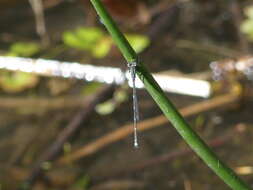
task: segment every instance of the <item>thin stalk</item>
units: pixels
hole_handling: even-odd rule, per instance
[[[103,5],[100,0],[91,0],[91,4],[92,3],[102,22],[105,26],[122,53],[128,63],[135,62],[137,63],[136,70],[137,74],[144,84],[147,90],[168,119],[183,138],[202,160],[230,187],[235,190],[250,190],[250,187],[241,180],[230,168],[225,165],[205,143],[189,125],[180,114],[174,106],[166,96],[158,84],[154,79],[150,73],[144,66],[141,62],[138,62],[137,55],[133,49],[110,16]]]

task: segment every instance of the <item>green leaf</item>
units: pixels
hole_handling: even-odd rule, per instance
[[[19,72],[15,72],[11,73],[7,72],[4,72],[0,77],[0,83],[1,87],[4,91],[13,93],[22,91],[25,89],[34,87],[38,82],[38,77],[35,75],[29,73]]]
[[[112,43],[112,39],[110,38],[105,38],[101,40],[94,46],[94,48],[92,50],[92,55],[96,58],[102,58],[106,56],[107,56],[110,51]]]
[[[98,28],[80,28],[78,29],[77,29],[76,33],[79,38],[87,42],[88,43],[94,43],[99,40],[104,36],[104,33]]]
[[[127,34],[126,37],[130,44],[137,53],[138,53],[142,52],[145,48],[149,46],[150,42],[149,38],[143,35],[131,34]]]
[[[245,10],[245,14],[248,18],[243,21],[240,27],[240,30],[247,35],[248,39],[252,41],[253,41],[253,6],[249,6],[251,7],[247,7]]]
[[[41,48],[40,47],[37,43],[33,43],[29,42],[31,43],[22,42],[19,42],[12,44],[9,51],[8,55],[11,56],[17,56],[28,57],[32,56],[40,51]]]
[[[115,91],[114,95],[114,99],[117,103],[121,103],[127,100],[128,99],[128,95],[126,91],[127,90],[118,90],[116,91]]]
[[[85,28],[83,27],[71,32],[70,31],[66,32],[63,33],[63,42],[67,45],[74,48],[81,50],[92,50],[96,44],[104,35],[104,33],[98,28]]]
[[[249,20],[245,20],[242,24],[240,28],[243,33],[245,33],[250,40],[253,40],[253,19],[247,19]]]
[[[85,85],[81,91],[81,94],[86,96],[87,95],[91,95],[98,91],[98,90],[102,85],[101,83],[95,82],[89,82],[91,83],[87,83],[87,85]]]
[[[99,113],[101,115],[107,115],[111,113],[115,110],[116,106],[116,104],[113,100],[110,100],[106,101],[102,103],[97,105],[95,109],[97,113]]]
[[[72,185],[71,189],[76,190],[85,190],[87,189],[89,184],[90,184],[90,179],[88,175],[85,175],[81,177]]]
[[[83,46],[83,45],[80,40],[74,33],[70,32],[64,32],[63,35],[63,40],[64,44],[65,44],[71,47],[83,50],[84,49],[86,48],[84,47]]]
[[[245,11],[245,15],[251,19],[253,19],[253,6],[249,6],[251,7],[247,7]]]
[[[98,28],[87,28],[83,27],[72,31],[64,32],[62,37],[63,39],[64,44],[68,45],[70,47],[75,48],[79,50],[83,50],[90,51],[91,54],[96,58],[102,58],[108,55],[112,46],[112,39],[106,35],[105,35],[103,31]],[[126,36],[128,40],[133,47],[136,52],[138,53],[144,50],[150,43],[150,41],[146,36],[134,34],[127,34]]]

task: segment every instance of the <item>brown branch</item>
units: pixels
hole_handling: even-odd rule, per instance
[[[88,119],[90,115],[94,109],[97,104],[105,100],[108,96],[112,94],[114,87],[112,86],[107,86],[90,99],[89,103],[72,119],[69,123],[60,133],[56,138],[56,139],[51,145],[41,156],[36,163],[25,183],[23,184],[24,188],[22,189],[27,189],[32,185],[33,185],[37,178],[41,176],[43,172],[42,168],[42,164],[47,161],[51,161],[55,159],[55,158],[62,150],[62,148],[65,142],[66,142],[80,129],[81,125],[80,125],[84,120]]]
[[[84,101],[84,96],[64,96],[66,97],[49,98],[51,97],[46,98],[42,97],[32,98],[28,98],[12,97],[14,98],[8,97],[0,97],[0,107],[3,109],[12,109],[25,107],[26,108],[32,108],[33,110],[40,109],[38,110],[44,109],[46,110],[51,109],[49,110],[62,109],[75,108],[82,107],[88,103],[85,99]]]
[[[192,50],[200,52],[200,51],[210,53],[208,54],[213,54],[224,57],[235,58],[239,57],[243,54],[242,53],[241,51],[236,51],[232,49],[225,47],[220,46],[213,44],[203,44],[196,42],[188,40],[177,40],[175,43],[175,44],[177,48],[181,48],[192,49]]]
[[[176,159],[176,158],[188,155],[194,153],[190,148],[182,148],[184,149],[177,150],[158,156],[152,158],[144,161],[140,161],[140,162],[131,166],[125,167],[116,171],[109,173],[107,172],[106,176],[100,176],[94,179],[97,180],[101,180],[106,178],[110,178],[124,175],[142,170],[147,168],[156,166],[165,162],[167,162]],[[226,133],[219,137],[217,137],[208,142],[209,146],[213,148],[215,148],[219,147],[223,145],[230,140],[237,131],[235,130],[236,126],[234,128],[227,131]]]
[[[120,140],[132,134],[133,130],[132,124],[127,124],[120,128],[103,136],[96,140],[92,142],[85,145],[79,149],[59,159],[58,163],[63,164],[64,164],[75,161],[79,159],[95,153],[106,146],[107,146]],[[231,93],[231,94],[222,95],[220,96],[203,102],[188,106],[184,108],[180,109],[180,112],[184,117],[189,116],[206,111],[219,107],[223,106],[230,103],[236,102],[239,98],[239,96]],[[147,119],[138,123],[138,131],[143,131],[151,129],[160,126],[169,122],[165,116],[161,115],[161,116],[154,117],[149,119]]]

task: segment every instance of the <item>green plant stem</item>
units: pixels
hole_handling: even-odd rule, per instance
[[[189,145],[206,164],[230,187],[235,190],[250,190],[250,187],[241,180],[230,168],[225,165],[205,143],[197,134],[187,123],[179,113],[172,103],[169,100],[158,84],[142,63],[138,62],[137,65],[136,70],[139,77],[144,84],[147,90],[153,98],[165,115],[183,138]],[[102,22],[105,26],[111,35],[113,39],[121,51],[128,63],[137,61],[137,55],[124,36],[120,31],[104,7],[100,0],[91,0],[91,4],[92,3]]]

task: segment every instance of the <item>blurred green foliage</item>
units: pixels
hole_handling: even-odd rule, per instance
[[[123,89],[119,89],[114,92],[113,98],[102,103],[97,105],[95,109],[97,113],[99,113],[101,115],[107,115],[112,113],[117,107],[119,105],[124,102],[128,99],[128,95],[126,91],[126,89],[122,88]]]
[[[93,48],[98,41],[102,38],[104,34],[103,35],[102,31],[97,28],[80,28],[73,31],[68,31],[63,33],[63,42],[71,47],[73,47],[82,50],[89,50]]]
[[[99,113],[101,115],[106,115],[110,114],[115,110],[116,106],[115,101],[114,103],[113,99],[111,99],[109,100],[104,102],[97,105],[95,109],[97,113]]]
[[[150,42],[150,41],[147,37],[143,35],[133,34],[126,34],[126,37],[129,42],[135,51],[138,53],[142,52],[145,48],[149,46]]]
[[[26,57],[30,57],[37,53],[41,50],[41,46],[40,48],[39,44],[31,42],[17,42],[11,45],[7,54],[7,56],[17,56]]]
[[[113,42],[111,37],[104,32],[99,28],[82,27],[72,31],[68,31],[64,32],[62,36],[64,44],[72,48],[83,51],[88,51],[93,57],[98,58],[103,58],[109,54],[113,46]],[[3,90],[10,93],[14,93],[22,91],[28,88],[32,88],[38,83],[39,77],[33,74],[20,72],[14,72],[2,71],[0,78],[0,85]],[[10,56],[31,57],[40,52],[41,48],[39,44],[32,42],[16,42],[11,45],[5,56]],[[146,36],[134,34],[125,34],[128,40],[135,50],[136,52],[140,52],[144,50],[149,45],[150,41]],[[115,108],[115,100],[108,102],[100,105],[98,109],[101,114],[111,113]],[[99,85],[94,83],[89,84],[84,91],[83,90],[84,94],[92,94],[93,91],[96,91]]]
[[[101,83],[95,82],[91,82],[87,83],[83,88],[82,87],[81,94],[86,96],[87,95],[91,95],[97,92],[99,88],[103,86]]]
[[[5,91],[10,93],[14,93],[22,91],[25,89],[34,87],[38,82],[38,77],[35,75],[29,73],[19,72],[8,72],[4,71],[3,73],[2,71],[0,78],[0,82],[1,88]]]
[[[249,40],[253,41],[253,6],[249,6],[251,7],[247,7],[245,10],[245,14],[247,17],[247,19],[245,19],[241,26],[241,31],[246,34],[249,39]]]
[[[22,91],[25,89],[34,87],[38,82],[39,80],[38,76],[37,76],[33,74],[21,72],[14,72],[2,71],[0,77],[0,85],[3,90],[10,93],[14,93]],[[39,44],[31,42],[16,42],[11,45],[7,53],[6,52],[6,56],[15,56],[26,57],[30,57],[40,52],[41,48]]]
[[[88,187],[90,183],[90,179],[88,175],[84,175],[82,176],[74,183],[70,189],[73,190],[84,190],[88,189]]]
[[[88,51],[93,57],[98,58],[102,58],[108,55],[112,47],[113,43],[113,42],[110,36],[104,33],[101,29],[97,28],[91,28],[83,27],[72,31],[68,31],[63,33],[63,36],[62,36],[64,44],[65,44],[70,47],[75,49]],[[135,50],[138,53],[144,50],[150,43],[149,39],[146,36],[134,34],[126,34],[126,36],[128,40]]]

